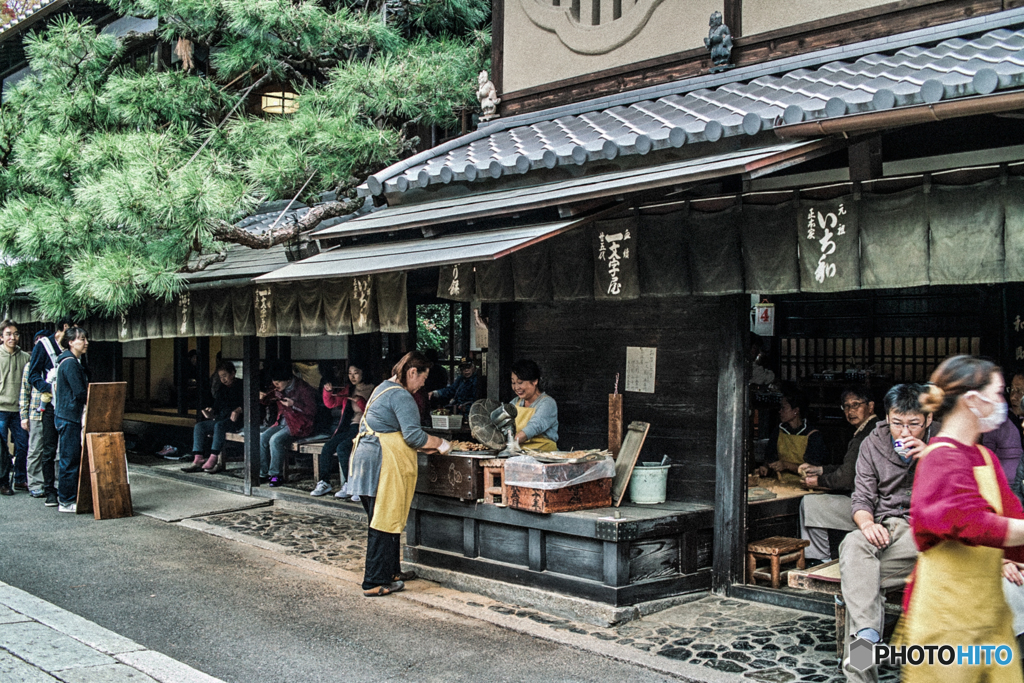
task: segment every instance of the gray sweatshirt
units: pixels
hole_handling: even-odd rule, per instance
[[[29,360],[29,354],[17,348],[13,354],[8,352],[5,346],[0,345],[0,412],[20,412],[19,404],[21,383],[23,371]]]
[[[893,448],[888,422],[880,421],[874,429],[862,442],[856,464],[856,470],[852,500],[852,514],[862,509],[873,515],[875,523],[889,517],[908,517],[916,461],[904,464]],[[926,443],[939,432],[941,424],[934,420],[922,439]]]

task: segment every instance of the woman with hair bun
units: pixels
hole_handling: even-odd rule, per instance
[[[933,665],[904,666],[902,673],[903,682],[928,681],[1011,681],[1019,683],[1023,680],[1011,613],[1004,597],[1002,576],[1018,572],[1015,563],[1024,560],[1024,510],[1008,485],[1002,469],[992,452],[977,444],[980,434],[994,430],[1006,419],[1007,407],[1003,397],[1004,380],[998,368],[989,361],[964,355],[947,358],[932,374],[929,388],[921,397],[921,406],[942,421],[942,429],[920,456],[914,481],[910,511],[911,525],[920,553],[904,599],[905,625],[902,641],[909,645],[1005,645],[1013,651],[1013,666],[983,660],[980,664],[943,666],[936,660]]]
[[[425,433],[420,426],[419,413],[413,394],[422,388],[432,365],[421,353],[413,351],[402,357],[393,369],[393,376],[375,389],[366,404],[354,444],[351,462],[351,494],[359,497],[369,522],[364,578],[362,588],[366,597],[385,596],[404,589],[404,582],[416,578],[414,572],[402,572],[400,562],[400,535],[406,523],[415,489],[417,476],[417,450],[432,450],[444,454],[451,450],[450,442]]]

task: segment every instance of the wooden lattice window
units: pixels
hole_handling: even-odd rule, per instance
[[[781,378],[791,381],[809,377],[818,373],[843,373],[848,369],[871,370],[873,374],[886,376],[897,382],[925,382],[939,363],[947,357],[958,354],[980,354],[981,337],[875,337],[870,339],[860,338],[819,339],[796,338],[782,338],[780,345]]]

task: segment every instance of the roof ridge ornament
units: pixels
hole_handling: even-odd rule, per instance
[[[493,83],[489,78],[487,70],[482,70],[478,76],[478,84],[477,97],[479,101],[482,113],[479,120],[485,122],[499,117],[497,110],[497,105],[500,104],[501,100]]]
[[[713,66],[708,72],[712,74],[732,69],[736,66],[731,63],[731,53],[733,46],[732,36],[729,28],[724,22],[722,13],[716,10],[710,16],[708,37],[704,39],[705,47],[709,50]]]

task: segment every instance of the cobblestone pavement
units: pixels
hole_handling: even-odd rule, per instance
[[[836,665],[834,618],[746,601],[709,597],[607,629],[541,613],[532,609],[490,601],[475,602],[473,594],[466,594],[466,604],[479,608],[486,602],[492,611],[529,620],[560,630],[626,645],[660,656],[709,667],[766,683],[787,683],[793,681],[838,683],[845,680]],[[201,521],[289,548],[291,553],[351,571],[363,571],[366,526],[363,522],[347,518],[291,511],[278,508],[263,508],[200,518]],[[881,683],[898,681],[897,670],[882,670]]]

